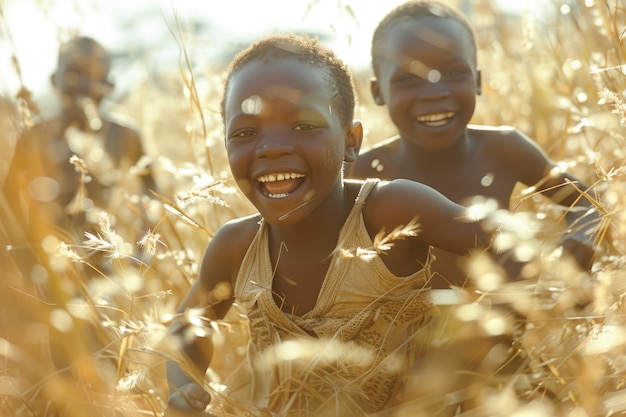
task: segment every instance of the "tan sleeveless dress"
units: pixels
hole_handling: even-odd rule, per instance
[[[235,412],[231,415],[330,416],[359,416],[378,411],[394,403],[394,395],[402,384],[402,376],[419,354],[430,333],[429,323],[436,312],[431,300],[427,280],[428,267],[408,277],[397,277],[390,272],[377,254],[367,260],[354,255],[357,248],[367,249],[373,246],[362,217],[362,209],[369,193],[378,181],[369,179],[361,189],[354,206],[340,233],[338,246],[313,309],[300,317],[284,313],[276,304],[272,295],[272,265],[270,260],[266,226],[263,222],[242,263],[235,289],[237,305],[248,316],[251,341],[248,347],[248,376],[240,372],[232,375],[230,389],[233,395],[227,402],[238,408],[249,401],[251,414]]]

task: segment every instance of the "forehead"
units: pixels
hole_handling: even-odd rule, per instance
[[[238,69],[231,77],[225,99],[225,112],[234,111],[240,109],[244,103],[252,97],[257,97],[265,101],[280,101],[296,105],[329,105],[332,97],[328,70],[294,58],[279,58],[266,61],[255,60],[247,63]]]
[[[378,53],[409,50],[416,54],[435,51],[439,52],[445,52],[457,55],[461,54],[471,56],[475,56],[475,48],[472,35],[463,24],[452,18],[423,16],[418,18],[407,19],[399,22],[390,28],[378,48]]]
[[[103,68],[108,68],[110,61],[108,53],[103,48],[96,45],[71,45],[63,50],[59,56],[59,64],[68,67],[88,68],[97,66]]]

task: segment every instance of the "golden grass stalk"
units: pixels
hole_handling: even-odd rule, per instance
[[[519,208],[532,211],[510,230],[510,248],[528,256],[527,279],[514,285],[492,278],[500,273],[496,266],[479,257],[474,263],[479,290],[456,305],[443,309],[438,331],[443,344],[427,354],[411,374],[408,387],[409,407],[390,410],[389,415],[541,416],[616,416],[625,414],[626,338],[624,331],[626,248],[626,179],[624,175],[626,144],[624,118],[625,10],[620,1],[564,3],[554,0],[547,23],[501,15],[488,1],[473,2],[471,9],[479,43],[479,60],[483,73],[483,91],[475,117],[475,122],[515,125],[592,187],[578,191],[604,215],[595,243],[601,253],[591,274],[582,272],[558,250],[559,212],[533,192],[518,195]],[[42,216],[29,230],[3,195],[0,199],[1,286],[0,299],[0,416],[158,416],[165,404],[168,388],[164,372],[164,360],[177,360],[191,375],[195,372],[165,335],[176,306],[195,278],[202,251],[218,226],[230,218],[251,213],[252,208],[231,185],[217,105],[223,68],[207,68],[205,72],[191,72],[193,57],[187,52],[179,20],[175,37],[184,59],[178,70],[163,76],[170,84],[146,80],[121,103],[138,119],[148,150],[155,158],[161,193],[147,197],[147,217],[153,222],[138,243],[124,233],[127,227],[103,222],[99,233],[90,231],[86,242],[62,239],[50,220]],[[236,315],[221,322],[207,322],[201,313],[193,334],[209,333],[218,348],[210,371],[217,381],[243,357],[247,338],[245,320]],[[386,249],[395,239],[418,232],[417,224],[377,236],[374,247],[345,252],[362,258]],[[358,110],[371,137],[390,124],[364,96]],[[294,378],[285,392],[318,395],[308,378]],[[522,229],[538,219],[547,239],[534,246]],[[299,344],[292,353],[305,358],[320,352],[319,346]],[[18,94],[35,113],[37,109],[24,85]],[[211,88],[204,95],[196,89],[198,78],[206,79]],[[346,413],[357,412],[349,403],[335,403]],[[351,382],[344,380],[336,383],[337,392]],[[19,119],[19,125],[29,125],[30,118]],[[356,84],[367,85],[368,74]],[[337,352],[345,352],[346,346],[337,345]],[[269,361],[280,361],[284,352]],[[16,73],[22,73],[15,59]]]

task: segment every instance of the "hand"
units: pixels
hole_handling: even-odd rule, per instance
[[[179,388],[171,394],[168,400],[168,405],[164,414],[165,417],[187,417],[198,416],[208,417],[212,416],[204,411],[210,402],[211,398],[210,394],[203,389],[199,384],[192,382]]]

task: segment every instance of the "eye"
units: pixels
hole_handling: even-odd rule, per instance
[[[392,82],[397,83],[403,83],[414,82],[421,79],[421,78],[412,73],[406,73],[395,77],[392,81]]]
[[[228,136],[229,139],[246,138],[250,138],[255,136],[257,132],[253,129],[247,128],[249,129],[241,129],[237,130]]]
[[[295,125],[293,129],[297,131],[309,131],[318,128],[319,126],[309,123],[302,122]]]
[[[471,70],[464,68],[455,68],[457,69],[452,69],[445,72],[445,77],[450,78],[461,78],[471,74]]]

